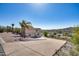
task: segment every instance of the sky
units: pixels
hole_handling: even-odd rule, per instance
[[[26,4],[18,3],[14,4],[16,3],[0,3],[0,25],[7,26],[7,25],[11,25],[12,23],[15,24],[15,27],[20,27],[19,22],[22,22],[20,21],[24,20],[28,21],[32,23],[32,27],[33,26],[37,28],[46,29],[57,29],[69,27],[72,27],[76,25],[79,25],[79,4],[75,3],[24,3]]]

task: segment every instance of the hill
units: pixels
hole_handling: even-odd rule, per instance
[[[43,30],[43,32],[46,31],[51,33],[52,32],[58,32],[56,33],[65,32],[72,33],[72,29],[73,31],[74,27],[67,27],[69,28],[57,29],[47,30]]]

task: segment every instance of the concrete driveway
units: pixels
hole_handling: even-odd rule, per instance
[[[17,42],[5,43],[5,45],[3,47],[6,55],[9,56],[51,56],[58,50],[66,43],[66,41],[54,39],[49,38],[45,38],[46,40],[32,41],[25,42],[27,41],[21,42]]]

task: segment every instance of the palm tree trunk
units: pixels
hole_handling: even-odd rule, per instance
[[[25,38],[26,37],[25,33],[26,35],[25,31],[25,28],[22,28],[22,37]]]

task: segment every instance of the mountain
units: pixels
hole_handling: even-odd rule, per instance
[[[66,32],[71,33],[74,28],[75,27],[67,27],[69,28],[57,29],[47,30],[43,30],[43,32],[46,31],[51,33],[52,32]]]

